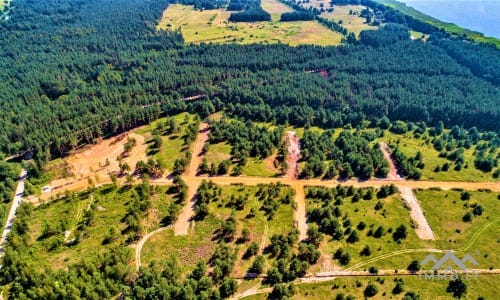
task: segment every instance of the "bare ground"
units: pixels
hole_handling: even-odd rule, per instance
[[[132,132],[128,132],[117,137],[103,140],[96,144],[88,146],[79,151],[72,154],[65,159],[69,170],[72,176],[67,178],[57,178],[48,184],[51,188],[50,192],[43,193],[39,199],[46,200],[53,196],[66,191],[76,191],[86,189],[92,184],[97,185],[112,182],[108,173],[119,173],[119,163],[117,159],[124,152],[124,145],[127,141],[127,137],[136,139],[136,144],[128,155],[123,158],[123,163],[126,163],[133,169],[138,161],[147,159],[146,153],[147,147],[144,137]],[[108,160],[108,165],[105,164]]]
[[[389,168],[389,172],[387,175],[387,179],[392,180],[402,180],[402,179],[398,174],[397,168],[391,158],[391,152],[387,144],[385,143],[380,143],[380,148],[386,161],[388,162]]]
[[[413,191],[410,187],[406,187],[398,186],[401,196],[410,208],[410,215],[411,219],[415,221],[417,225],[415,231],[418,237],[423,240],[435,240],[434,234],[423,212]]]
[[[298,171],[298,165],[297,163],[299,159],[300,153],[299,139],[298,138],[295,132],[291,131],[287,131],[288,154],[288,167],[287,178],[293,179],[297,179]]]

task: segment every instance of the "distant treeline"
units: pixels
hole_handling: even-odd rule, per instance
[[[310,12],[300,11],[295,11],[293,12],[286,12],[281,14],[281,16],[280,21],[284,22],[291,21],[307,21],[314,20],[315,16],[314,14]]]

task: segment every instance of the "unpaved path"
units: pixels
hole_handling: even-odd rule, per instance
[[[434,234],[424,214],[412,189],[409,187],[398,186],[398,189],[403,199],[410,208],[410,215],[411,219],[415,221],[417,225],[415,231],[418,237],[423,240],[434,240]]]
[[[135,256],[136,270],[138,271],[141,265],[141,252],[144,245],[146,241],[154,235],[158,233],[171,228],[171,226],[166,226],[168,227],[162,227],[155,230],[145,235],[137,244],[135,250]]]
[[[186,181],[188,186],[187,200],[178,217],[174,225],[174,235],[187,235],[190,227],[194,226],[194,209],[196,198],[196,193],[201,182],[199,179],[195,180]]]
[[[196,177],[200,163],[202,162],[204,154],[203,149],[204,144],[208,141],[209,135],[209,123],[201,123],[199,127],[198,135],[197,135],[193,149],[192,156],[187,173],[186,178],[192,178],[188,180],[185,180],[188,186],[188,190],[187,201],[174,225],[174,235],[187,235],[190,227],[194,225],[194,207],[196,199],[196,192],[201,182],[198,177]]]
[[[300,151],[299,140],[295,132],[291,131],[287,131],[288,153],[288,157],[287,159],[288,169],[286,177],[290,179],[297,179],[298,175],[298,162],[300,155]]]
[[[295,191],[295,199],[296,207],[294,211],[294,217],[299,234],[299,241],[305,240],[307,237],[307,229],[306,204],[304,187],[301,183],[296,183],[292,185]]]
[[[423,240],[435,240],[434,234],[425,216],[411,187],[406,186],[396,185],[403,199],[410,209],[410,216],[413,221],[417,224],[415,231],[418,237]],[[390,169],[387,175],[387,180],[400,181],[405,181],[405,179],[399,176],[395,165],[392,159],[390,154],[390,150],[387,144],[382,142],[380,144],[380,148],[386,161],[388,162]]]
[[[203,150],[204,144],[208,141],[209,137],[209,123],[201,123],[199,127],[198,135],[197,135],[193,149],[192,156],[187,173],[188,176],[196,176],[199,166],[203,159],[204,155]]]
[[[389,166],[389,172],[387,175],[387,179],[392,180],[402,180],[402,179],[398,174],[397,169],[392,159],[391,158],[391,152],[387,144],[382,142],[381,144],[380,142],[380,148],[383,154],[383,155]]]
[[[11,227],[14,221],[17,209],[22,202],[23,198],[24,188],[24,182],[27,176],[27,171],[24,169],[22,169],[19,176],[20,176],[11,207],[7,216],[5,226],[0,239],[0,256],[3,256],[3,250],[2,246],[7,240],[8,235],[11,231]]]

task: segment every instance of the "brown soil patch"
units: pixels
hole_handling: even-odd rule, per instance
[[[117,159],[124,152],[124,146],[128,137],[136,139],[136,144],[128,155],[123,158],[123,163],[126,163],[133,169],[138,161],[147,159],[146,154],[147,147],[144,137],[133,132],[129,132],[116,137],[100,141],[96,144],[87,146],[80,150],[69,155],[65,160],[68,169],[73,176],[66,178],[57,178],[48,184],[51,188],[50,192],[44,193],[40,198],[47,199],[59,193],[70,191],[82,190],[90,186],[90,181],[96,185],[112,182],[108,173],[119,173],[119,163]],[[110,162],[106,166],[106,160]]]
[[[397,168],[396,167],[392,159],[391,158],[391,152],[387,144],[385,143],[380,143],[380,148],[386,161],[388,162],[389,168],[389,173],[388,173],[386,178],[390,180],[402,180],[402,179],[398,174]]]
[[[296,179],[298,174],[298,165],[297,163],[299,159],[300,153],[299,140],[295,132],[291,131],[287,132],[288,153],[289,153],[287,162],[288,164],[288,168],[287,177],[291,179]]]

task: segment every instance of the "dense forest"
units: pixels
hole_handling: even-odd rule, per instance
[[[180,32],[155,31],[155,23],[168,3],[159,0],[140,3],[125,0],[105,1],[79,1],[61,0],[56,2],[19,0],[11,13],[11,20],[1,23],[1,37],[5,42],[0,45],[0,106],[0,151],[11,155],[32,148],[39,163],[102,136],[116,133],[148,122],[163,114],[170,114],[186,110],[205,111],[209,108],[224,109],[230,114],[248,119],[301,126],[308,124],[329,128],[347,124],[358,125],[364,120],[386,116],[393,120],[422,121],[432,124],[442,120],[446,126],[456,125],[491,130],[499,130],[499,93],[496,73],[500,69],[497,50],[435,35],[427,43],[407,39],[387,44],[370,44],[373,39],[362,40],[360,44],[334,47],[301,46],[292,48],[284,45],[201,45],[184,46]],[[183,102],[182,98],[205,93],[205,101]],[[329,73],[327,78],[305,71],[323,69]],[[474,62],[467,59],[469,51],[483,58]],[[393,31],[379,30],[382,36],[391,35]]]

